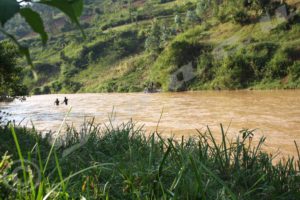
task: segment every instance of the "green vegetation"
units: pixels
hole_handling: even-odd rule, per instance
[[[72,128],[68,128],[65,138],[54,139],[50,134],[43,138],[36,131],[23,128],[9,128],[4,126],[0,128],[1,140],[5,140],[0,147],[0,154],[4,155],[0,164],[0,198],[11,199],[42,199],[46,197],[50,199],[77,199],[85,197],[87,199],[238,199],[299,199],[300,193],[299,177],[300,160],[293,158],[282,160],[276,165],[272,164],[274,157],[262,151],[261,148],[266,138],[261,138],[257,145],[251,144],[254,132],[249,130],[242,130],[237,138],[229,141],[221,125],[221,141],[217,141],[209,129],[193,138],[183,138],[179,141],[172,138],[164,139],[156,132],[147,137],[142,129],[130,122],[117,127],[108,126],[104,129],[89,123],[84,124],[79,132]],[[12,171],[20,165],[18,179],[14,178],[16,171]],[[22,162],[11,163],[19,158]],[[37,173],[41,175],[37,181]],[[51,145],[49,141],[56,141]],[[15,190],[11,190],[11,184]]]
[[[28,67],[23,71],[24,77],[23,82],[33,94],[54,93],[97,92],[133,92],[142,91],[152,83],[166,91],[198,90],[207,89],[242,89],[246,88],[261,89],[276,88],[280,89],[289,88],[299,88],[299,61],[300,29],[299,4],[291,0],[287,2],[230,0],[220,2],[215,0],[176,0],[172,1],[140,0],[120,1],[102,0],[85,0],[81,23],[87,37],[84,40],[78,30],[58,11],[35,5],[31,8],[40,13],[45,22],[45,28],[51,35],[46,48],[42,47],[40,40],[28,30],[18,31],[18,27],[25,27],[18,16],[6,23],[7,31],[21,37],[21,43],[30,47],[31,53],[36,66],[32,69]],[[193,62],[193,74],[186,80],[182,66]],[[33,70],[37,75],[37,80],[33,79]],[[26,65],[25,61],[20,61],[19,65]],[[174,74],[177,78],[174,86]],[[17,22],[22,26],[16,26]]]
[[[83,9],[83,0],[62,1],[56,0],[44,0],[34,1],[28,0],[24,1],[10,0],[2,0],[0,3],[0,33],[8,38],[18,46],[19,53],[26,57],[27,63],[33,66],[28,47],[20,43],[14,35],[5,30],[5,26],[8,21],[12,20],[14,16],[18,14],[17,22],[21,22],[20,19],[26,21],[25,28],[25,32],[28,31],[28,25],[36,33],[40,35],[43,45],[47,44],[48,36],[44,27],[43,21],[39,13],[34,11],[35,5],[43,5],[48,7],[57,9],[61,11],[68,16],[71,21],[78,26],[83,34],[83,31],[79,23],[78,18],[81,14]],[[20,23],[16,26],[24,26]],[[1,34],[0,40],[3,36]]]
[[[18,56],[18,52],[16,47],[10,43],[5,41],[0,41],[0,101],[4,101],[11,100],[15,98],[17,98],[22,99],[26,94],[27,96],[27,89],[22,83],[22,77],[20,77],[22,69],[20,67],[16,67],[16,61]]]
[[[70,1],[42,0],[29,5],[22,5],[15,0],[2,0],[0,4],[0,32],[15,43],[16,47],[5,41],[0,42],[0,101],[9,98],[20,98],[27,94],[25,84],[33,94],[89,92],[131,92],[142,91],[145,87],[173,91],[209,89],[278,88],[300,88],[299,38],[300,28],[299,4],[292,1],[284,2],[265,0],[227,0],[223,1],[213,0],[85,0],[85,10],[82,9],[83,0]],[[250,130],[242,130],[236,139],[228,139],[221,125],[221,140],[217,141],[209,129],[205,133],[199,132],[198,137],[184,138],[180,141],[173,138],[162,138],[157,131],[147,136],[144,130],[130,122],[117,127],[107,125],[104,130],[92,123],[85,123],[79,131],[69,126],[65,134],[39,133],[35,130],[15,126],[5,121],[7,113],[0,111],[0,156],[0,199],[181,199],[300,199],[300,152],[295,142],[298,158],[289,158],[273,164],[274,157],[260,150],[266,138],[261,138],[257,144],[252,143],[254,132]],[[17,59],[17,48],[28,60]],[[54,7],[66,14],[70,21],[59,12],[46,6]],[[42,40],[32,33],[31,29],[40,35]],[[29,58],[29,45],[34,63]],[[80,30],[75,29],[71,22],[78,26]],[[81,27],[77,18],[81,16]],[[49,39],[46,31],[52,33]]]

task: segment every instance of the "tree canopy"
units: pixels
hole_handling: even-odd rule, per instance
[[[0,44],[0,101],[17,98],[22,99],[23,99],[26,94],[27,96],[27,88],[22,84],[22,80],[20,76],[21,68],[16,66],[16,62],[18,55],[18,50],[15,45],[8,41],[1,41]]]
[[[84,35],[83,31],[80,26],[78,18],[81,14],[83,10],[83,0],[37,0],[39,1],[31,0],[0,0],[0,33],[4,34],[8,38],[16,44],[14,45],[6,41],[2,41],[0,44],[0,101],[17,98],[22,99],[27,95],[27,89],[21,82],[20,73],[22,69],[20,67],[16,67],[16,60],[18,55],[25,55],[28,63],[32,65],[28,47],[25,46],[19,43],[15,36],[6,31],[4,25],[17,14],[23,18],[31,28],[35,32],[39,34],[44,45],[47,44],[48,36],[45,30],[44,23],[39,13],[33,10],[32,7],[39,4],[49,6],[57,9],[66,14],[70,19],[74,23],[79,27]]]

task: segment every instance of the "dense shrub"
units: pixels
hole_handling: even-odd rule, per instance
[[[185,41],[174,41],[170,46],[168,50],[169,52],[169,56],[168,54],[169,60],[169,64],[171,65],[175,65],[179,67],[188,63],[195,60],[196,59],[198,55],[200,55],[201,50],[205,50],[205,46],[200,44],[196,44]]]
[[[190,63],[196,63],[196,61],[201,52],[205,51],[210,48],[205,45],[201,43],[191,42],[185,39],[178,39],[171,42],[166,48],[159,56],[155,62],[150,75],[152,83],[153,82],[159,83],[162,87],[163,90],[170,90],[175,91],[179,90],[181,91],[186,89],[187,84],[181,83],[185,85],[183,86],[177,87],[177,81],[173,78],[182,70],[181,66],[182,67]],[[186,82],[192,81],[190,80],[195,76],[191,74]],[[193,65],[193,69],[187,69],[190,71],[196,71],[196,67],[197,66]],[[173,85],[176,81],[176,87]]]
[[[276,79],[285,77],[288,73],[288,70],[287,70],[290,65],[292,65],[292,61],[288,58],[287,52],[280,50],[274,55],[274,56],[267,66],[266,76],[272,79]]]
[[[116,92],[118,90],[118,86],[116,82],[117,81],[113,79],[109,81],[104,84],[99,88],[100,92],[110,92],[108,93],[112,92]],[[121,87],[120,90],[121,92]]]
[[[18,66],[17,67],[18,51],[17,46],[14,45],[8,41],[0,41],[0,101],[7,98],[10,99],[18,98],[22,99],[24,97],[23,96],[27,95],[27,88],[22,82],[22,74],[23,68]]]
[[[88,62],[88,58],[86,57],[79,57],[75,59],[74,59],[72,63],[72,64],[75,68],[79,69],[83,70],[81,69],[85,69],[87,68],[89,63]],[[77,71],[79,71],[78,69]]]
[[[219,87],[223,87],[231,89],[240,88],[245,88],[249,83],[249,82],[253,80],[255,74],[253,69],[247,61],[247,59],[245,56],[245,52],[241,51],[242,52],[239,52],[233,56],[226,57],[222,62],[222,65],[218,68],[217,73],[217,78],[215,82]]]
[[[68,79],[64,79],[66,80],[63,80],[62,85],[63,83],[63,88],[64,88],[68,91],[72,93],[76,93],[82,86],[82,84],[78,82],[72,81]]]
[[[253,41],[253,43],[242,46],[236,47],[232,46],[227,48],[231,49],[229,55],[220,60],[217,60],[208,53],[201,55],[198,60],[198,82],[205,84],[208,82],[212,82],[212,87],[229,88],[229,89],[244,88],[248,87],[257,81],[260,81],[265,78],[268,70],[267,66],[273,58],[278,46],[276,44],[265,42],[257,42]]]
[[[214,75],[213,62],[213,58],[211,54],[209,53],[203,53],[198,59],[197,67],[198,81],[202,83],[204,83],[212,80],[215,74]]]
[[[50,94],[51,93],[51,89],[50,86],[44,86],[42,89],[42,93],[45,94]]]
[[[243,25],[247,25],[246,24],[250,23],[250,18],[248,14],[244,11],[240,10],[241,11],[237,11],[235,14],[234,12],[233,19],[236,23]]]
[[[288,69],[289,74],[291,79],[294,81],[299,80],[300,76],[300,61],[295,61]]]
[[[42,94],[42,91],[40,87],[36,87],[35,89],[34,87],[33,93],[34,95],[38,95]]]
[[[195,11],[191,10],[188,10],[185,17],[185,23],[187,26],[192,25],[194,25],[200,22],[200,20],[198,16],[197,16]]]
[[[60,81],[56,81],[52,83],[51,86],[52,90],[55,92],[59,92],[62,88],[62,83],[58,82]]]
[[[160,25],[156,22],[155,21],[152,25],[150,32],[149,32],[146,40],[145,41],[145,49],[150,52],[153,53],[159,53],[161,50],[161,31],[162,33]]]
[[[54,64],[44,63],[36,63],[34,66],[34,68],[37,73],[45,75],[50,76],[57,74],[60,72],[60,64],[58,63]]]
[[[79,69],[71,66],[72,67],[66,67],[65,71],[63,73],[63,77],[66,78],[70,78],[77,74],[78,72],[79,74]]]
[[[257,43],[251,44],[247,47],[245,51],[246,51],[245,54],[247,54],[247,61],[251,66],[253,68],[255,75],[255,79],[260,80],[265,77],[266,67],[268,63],[273,57],[278,47],[276,44],[267,42],[260,42],[262,43]]]

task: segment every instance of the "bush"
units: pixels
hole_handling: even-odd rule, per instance
[[[116,82],[117,81],[113,79],[111,80],[110,80],[103,85],[100,89],[100,92],[109,92],[107,93],[116,92],[118,90],[118,86]],[[120,86],[120,92],[123,91],[125,91],[125,88],[121,88]],[[127,89],[126,87],[126,91],[128,91]]]
[[[191,63],[195,64],[197,59],[201,52],[205,51],[209,49],[205,44],[199,43],[190,42],[184,39],[178,40],[173,40],[173,42],[168,45],[166,49],[162,52],[156,60],[151,70],[150,79],[152,82],[156,82],[161,84],[163,90],[169,90],[175,87],[171,86],[174,82],[173,75],[181,70],[181,67],[187,64]],[[185,86],[180,88],[180,90],[185,90],[187,85],[184,82]],[[191,81],[194,72],[191,72],[191,76],[188,82]],[[196,71],[196,69],[194,68],[191,70]],[[195,65],[192,66],[195,67]]]
[[[17,66],[18,52],[17,46],[14,45],[8,41],[0,41],[0,101],[4,99],[12,99],[16,98],[23,99],[25,95],[29,94],[28,93],[27,88],[22,82],[22,72],[23,68],[19,66]]]
[[[216,76],[217,76],[216,80],[214,81],[215,85],[215,86],[228,88],[231,89],[246,88],[249,84],[249,83],[253,81],[255,77],[255,73],[253,69],[248,61],[245,51],[246,50],[243,50],[231,56],[227,57],[223,60],[221,61],[221,65],[217,70]]]
[[[289,75],[292,81],[294,81],[299,80],[300,76],[300,61],[295,61],[293,65],[291,65],[288,69]]]
[[[60,71],[60,64],[58,63],[54,64],[44,63],[36,63],[34,66],[34,68],[37,73],[49,76],[52,76],[59,73]]]
[[[185,20],[185,24],[188,26],[190,25],[194,25],[200,22],[200,20],[196,14],[195,11],[191,10],[188,10],[186,14]]]
[[[35,89],[34,87],[33,93],[34,95],[38,95],[42,94],[42,92],[41,88],[37,87]]]
[[[250,18],[248,14],[244,11],[240,11],[236,12],[233,16],[233,18],[234,22],[242,25],[246,25],[246,24],[250,23]]]
[[[247,61],[251,66],[253,68],[255,75],[255,79],[260,80],[265,77],[266,71],[266,67],[270,61],[273,57],[278,47],[276,44],[267,42],[262,42],[260,43],[255,43],[248,46],[245,49],[247,57]]]
[[[59,92],[62,88],[62,83],[61,83],[57,81],[56,81],[52,83],[51,86],[52,90],[55,92]]]
[[[203,49],[204,50],[205,50],[205,46],[203,45],[191,43],[187,41],[174,41],[170,46],[168,50],[169,52],[168,58],[169,60],[169,65],[175,65],[179,67],[188,63],[192,61],[195,61],[197,57]]]
[[[51,91],[50,86],[44,86],[42,90],[42,93],[45,94],[51,94]]]
[[[267,77],[271,78],[272,79],[276,79],[285,77],[288,73],[288,67],[294,63],[288,58],[288,56],[286,50],[279,50],[274,56],[267,66],[266,73]]]
[[[159,53],[161,50],[161,40],[162,30],[160,26],[157,21],[154,21],[152,24],[151,29],[146,40],[145,41],[145,49],[150,52],[153,53]]]
[[[213,58],[211,54],[209,53],[204,53],[198,58],[197,69],[197,73],[201,83],[206,83],[204,82],[210,81],[212,80],[215,74],[214,75],[213,66]]]
[[[64,79],[65,78],[70,78],[77,74],[77,72],[78,74],[80,70],[78,68],[70,67],[66,69],[67,70],[63,72]]]
[[[234,11],[234,8],[231,6],[227,6],[222,3],[219,6],[218,3],[215,3],[213,7],[214,7],[214,14],[220,22],[224,23],[230,21],[232,17],[231,17]]]
[[[82,86],[82,84],[78,82],[73,81],[66,79],[63,81],[63,88],[64,88],[68,91],[72,93],[76,93]]]

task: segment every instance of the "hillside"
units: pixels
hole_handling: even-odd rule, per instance
[[[271,2],[267,5],[249,5],[242,1],[227,0],[219,4],[215,1],[201,0],[152,1],[140,0],[131,1],[91,0],[86,0],[84,14],[81,18],[81,23],[88,38],[84,39],[79,31],[63,16],[55,11],[44,11],[42,7],[35,8],[43,13],[47,28],[52,34],[46,48],[42,46],[39,37],[23,29],[23,34],[19,34],[21,41],[29,45],[35,66],[34,70],[38,76],[37,80],[33,79],[33,71],[27,66],[24,70],[24,82],[34,94],[47,93],[100,92],[134,92],[143,91],[146,86],[151,90],[160,89],[167,91],[200,90],[205,89],[241,89],[300,88],[300,19],[299,15],[300,1],[293,0],[284,2]],[[14,23],[18,22],[18,17],[7,26],[12,31]],[[20,60],[19,65],[26,66],[25,60]]]

